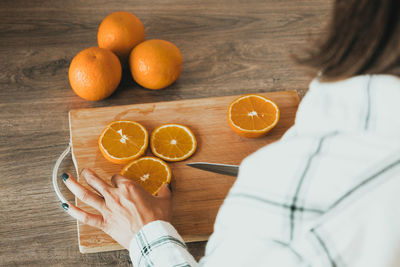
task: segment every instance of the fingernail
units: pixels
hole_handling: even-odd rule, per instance
[[[69,177],[70,176],[66,173],[63,173],[62,176],[63,181],[66,181]]]
[[[62,205],[63,209],[67,211],[69,209],[69,205],[66,203],[62,203]]]
[[[172,187],[170,183],[167,184],[169,185],[167,185],[170,191],[172,192]]]

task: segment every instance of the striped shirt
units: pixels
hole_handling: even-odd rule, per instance
[[[323,83],[315,79],[310,85],[310,89],[299,106],[295,123],[280,140],[261,149],[244,159],[240,167],[238,178],[220,209],[214,227],[214,231],[207,244],[205,255],[198,264],[187,250],[184,242],[173,226],[166,222],[156,221],[145,225],[132,240],[130,246],[130,255],[134,266],[349,266],[353,267],[400,266],[400,258],[398,251],[400,247],[400,141],[400,78],[388,75],[364,75],[336,82]]]

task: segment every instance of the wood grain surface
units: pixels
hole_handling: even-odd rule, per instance
[[[127,105],[99,108],[71,110],[69,114],[72,149],[79,173],[82,168],[90,168],[110,184],[111,175],[121,172],[123,166],[108,162],[101,154],[98,147],[98,137],[107,124],[116,120],[129,120],[138,121],[150,132],[160,125],[167,123],[176,123],[187,125],[194,133],[198,142],[197,152],[189,159],[182,162],[169,163],[173,174],[173,178],[171,183],[173,190],[172,204],[173,208],[173,218],[172,223],[186,242],[201,241],[207,240],[213,229],[213,225],[219,208],[236,178],[202,171],[186,166],[186,162],[212,162],[237,165],[247,156],[264,146],[279,139],[288,128],[293,125],[299,101],[297,91],[262,93],[277,103],[279,107],[281,116],[278,125],[264,138],[250,139],[239,137],[230,127],[227,121],[227,108],[231,102],[240,96],[230,96],[140,104]],[[78,222],[79,246],[81,253],[89,253],[122,249],[117,243],[102,231]],[[99,213],[93,208],[78,199],[76,204],[84,210],[94,213]],[[78,177],[78,181],[91,190],[84,178]],[[145,154],[151,156],[150,150]]]
[[[64,212],[53,191],[51,183],[51,171],[57,157],[67,146],[69,139],[68,110],[78,108],[111,106],[259,92],[287,90],[296,90],[303,96],[312,77],[305,75],[304,70],[292,63],[289,53],[297,51],[313,36],[321,34],[329,14],[332,0],[247,0],[196,0],[190,1],[140,0],[136,1],[74,0],[1,0],[0,8],[0,266],[131,266],[127,250],[92,254],[80,254],[78,247],[75,221]],[[148,39],[159,38],[171,41],[181,49],[184,59],[182,76],[174,85],[161,91],[146,90],[135,84],[126,71],[118,90],[108,99],[98,102],[87,102],[77,97],[70,88],[67,77],[69,63],[76,53],[90,46],[96,46],[96,30],[102,19],[111,12],[120,10],[132,11],[143,21]],[[189,249],[198,260],[203,255],[205,242],[189,243]],[[67,159],[60,171],[73,171],[73,164]],[[65,194],[72,200],[73,196],[64,189]]]

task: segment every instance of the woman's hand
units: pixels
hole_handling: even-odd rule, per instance
[[[156,220],[170,221],[171,217],[171,193],[167,185],[163,185],[157,196],[153,196],[146,191],[137,183],[120,175],[114,175],[111,179],[112,186],[108,184],[90,169],[83,169],[81,174],[90,186],[100,194],[97,194],[80,185],[70,174],[63,174],[63,179],[66,185],[73,194],[82,201],[98,210],[101,215],[93,214],[86,212],[71,204],[63,205],[70,215],[81,222],[100,229],[109,235],[126,249],[128,249],[130,241],[139,230],[146,224]]]

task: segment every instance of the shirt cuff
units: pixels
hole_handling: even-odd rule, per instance
[[[129,251],[133,266],[171,266],[184,264],[181,266],[193,266],[197,265],[193,257],[189,253],[183,240],[174,227],[170,223],[163,221],[154,221],[143,226],[130,242]]]

